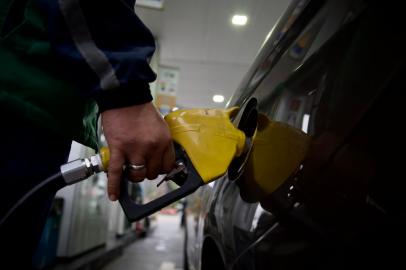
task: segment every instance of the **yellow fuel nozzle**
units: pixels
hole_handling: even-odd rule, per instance
[[[168,124],[173,140],[183,147],[194,166],[204,183],[208,183],[225,174],[232,160],[243,153],[245,145],[245,134],[241,131],[234,127],[230,120],[230,116],[239,108],[233,108],[228,110],[216,109],[200,109],[178,110],[167,115],[165,119]]]
[[[231,124],[230,118],[240,109],[235,107],[227,110],[219,109],[198,109],[178,110],[169,114],[165,118],[174,141],[182,146],[202,180],[207,183],[221,176],[226,173],[232,160],[242,154],[245,149],[245,134]],[[253,147],[246,166],[244,175],[250,182],[254,181],[264,193],[269,194],[282,184],[304,159],[310,139],[308,135],[297,129],[283,123],[273,122],[261,113],[258,119],[258,128],[252,141]],[[104,172],[108,168],[110,153],[108,147],[101,147],[99,154]]]

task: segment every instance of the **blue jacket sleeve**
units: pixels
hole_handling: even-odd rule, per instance
[[[151,33],[136,15],[133,8],[135,1],[127,0],[108,0],[100,1],[78,0],[41,0],[47,11],[48,17],[48,25],[52,48],[65,67],[71,78],[79,82],[83,94],[93,97],[97,102],[101,111],[119,107],[129,106],[148,102],[152,100],[149,88],[149,83],[155,80],[156,76],[149,66],[149,60],[155,49],[155,42]]]

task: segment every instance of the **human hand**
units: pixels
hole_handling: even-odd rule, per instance
[[[145,168],[138,170],[128,170],[128,175],[129,179],[136,182],[141,181],[146,178],[151,179],[155,179],[159,174],[168,173],[173,167],[175,160],[175,156],[171,137],[169,129],[166,123],[152,103],[146,103],[144,104],[121,108],[107,110],[102,113],[102,124],[104,132],[110,152],[110,159],[108,171],[108,189],[109,199],[114,201],[118,198],[120,190],[120,184],[123,171],[123,165],[128,164],[141,165],[145,165]]]

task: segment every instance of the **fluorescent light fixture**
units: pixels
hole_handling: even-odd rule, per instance
[[[302,131],[306,133],[308,132],[308,128],[310,117],[310,115],[309,114],[305,114],[303,115],[302,126]]]
[[[222,103],[224,100],[224,96],[222,95],[214,95],[213,97],[213,101],[217,103]]]
[[[246,25],[247,23],[247,21],[248,19],[246,15],[239,15],[237,14],[232,17],[232,24],[237,25],[241,25],[239,26]]]
[[[164,0],[137,0],[135,4],[137,6],[145,7],[150,8],[163,9],[164,5]]]

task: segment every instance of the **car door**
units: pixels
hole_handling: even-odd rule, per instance
[[[301,2],[298,6],[302,9],[298,17],[301,23],[292,26],[290,31],[298,35],[275,52],[271,52],[259,66],[244,91],[252,91],[248,95],[240,89],[241,94],[234,96],[234,103],[246,102],[251,98],[256,98],[258,102],[259,113],[274,121],[285,123],[311,135],[316,136],[324,131],[323,126],[326,119],[323,101],[323,95],[330,95],[326,89],[327,85],[335,78],[336,65],[345,54],[343,51],[348,44],[348,37],[352,35],[351,22],[355,16],[362,8],[362,4],[358,1],[325,1],[324,3],[316,1]],[[265,209],[259,204],[251,206],[255,209],[250,230],[253,235],[250,245],[241,250],[237,257],[231,264],[233,269],[269,269],[272,265],[276,269],[286,268],[290,269],[303,267],[302,263],[315,259],[313,251],[314,236],[306,235],[308,231],[301,228],[291,228],[280,221],[280,217],[274,215],[272,209],[279,213],[279,209],[273,209],[272,205]],[[279,189],[277,196],[282,200],[284,205],[290,205],[300,216],[303,206],[295,200],[295,182],[299,177],[294,177],[291,181]],[[303,222],[309,227],[317,231],[317,225],[304,218]],[[234,237],[236,249],[238,249],[238,238]]]
[[[242,261],[240,258],[244,256],[262,235],[257,232],[263,229],[263,222],[266,220],[272,223],[276,222],[271,213],[265,210],[257,203],[249,203],[243,200],[240,195],[240,190],[237,183],[229,179],[228,174],[225,179],[222,179],[215,189],[213,198],[209,205],[211,206],[203,215],[205,217],[205,226],[204,237],[210,237],[216,241],[220,247],[223,259],[226,266],[239,266],[238,261]],[[281,23],[274,27],[280,33],[275,33],[268,41],[268,45],[264,46],[252,68],[255,72],[252,76],[250,80],[242,82],[242,86],[234,97],[235,106],[242,106],[251,100],[247,94],[253,89],[256,90],[255,85],[266,77],[277,56],[275,54],[280,50],[274,45],[281,41],[284,45],[284,34],[293,41],[291,32],[300,33],[296,28],[304,29],[306,25],[299,24],[292,30],[291,28],[295,20],[306,21],[312,19],[309,14],[305,19],[301,15],[309,3],[309,1],[293,1],[286,14],[282,17]],[[301,62],[300,57],[304,57],[304,52],[310,46],[306,46],[300,52],[296,49],[294,58],[283,59],[281,67],[275,76],[287,75],[290,71],[295,69]],[[310,43],[314,40],[321,27],[320,19],[317,25],[310,30]],[[312,16],[317,13],[317,9],[321,6],[320,1],[316,1],[317,3],[310,6]]]
[[[363,237],[370,236],[373,230],[381,235],[388,232],[370,221],[375,220],[395,222],[397,230],[405,223],[394,216],[384,216],[380,203],[376,205],[370,201],[372,194],[379,193],[389,201],[393,201],[390,194],[371,190],[371,182],[386,186],[382,181],[380,171],[387,171],[387,163],[382,161],[382,153],[394,153],[382,146],[375,135],[372,119],[378,115],[386,115],[385,119],[392,119],[399,107],[392,107],[391,103],[396,104],[390,83],[399,79],[394,74],[399,74],[405,58],[395,59],[396,51],[400,48],[401,28],[395,19],[387,19],[394,10],[374,5],[366,5],[361,1],[325,1],[311,17],[299,34],[288,46],[281,48],[277,63],[273,62],[277,57],[270,54],[257,70],[265,66],[270,67],[267,72],[253,74],[252,81],[245,85],[254,85],[249,93],[237,93],[231,104],[240,104],[251,98],[258,99],[259,113],[273,121],[282,122],[301,130],[310,135],[312,139],[307,158],[302,166],[274,193],[261,202],[253,232],[256,240],[232,262],[232,269],[329,269],[343,267],[353,260],[364,263],[374,261],[367,254],[373,250],[367,243],[371,244],[383,254],[389,256],[379,244],[366,241]],[[391,29],[391,37],[383,41],[374,39],[376,31]],[[386,182],[401,184],[393,178],[384,178]],[[392,98],[377,99],[381,95],[390,95]],[[386,47],[392,48],[388,54]],[[387,23],[384,27],[379,21]],[[380,132],[381,138],[386,137]],[[391,159],[394,164],[399,162]]]

